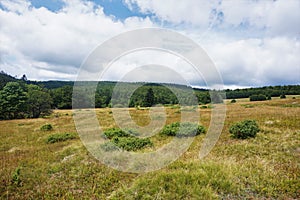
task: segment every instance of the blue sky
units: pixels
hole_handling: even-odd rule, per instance
[[[63,7],[64,3],[62,1],[58,0],[32,0],[30,1],[32,5],[33,6],[37,8],[44,7],[45,7],[50,10],[53,11],[57,11],[61,9]]]
[[[129,9],[123,1],[119,0],[94,0],[96,1],[91,1],[93,2],[97,5],[98,5],[102,6],[106,15],[112,15],[118,19],[123,20],[129,17],[134,16],[144,17],[147,16],[141,13],[130,10]],[[30,0],[32,6],[37,7],[35,8],[45,7],[50,10],[55,12],[61,10],[65,4],[63,1],[59,0]]]
[[[38,80],[75,80],[81,64],[96,47],[105,41],[121,33],[128,31],[146,27],[156,27],[174,30],[192,39],[203,48],[212,60],[222,76],[226,88],[269,85],[292,84],[300,84],[300,1],[294,0],[261,1],[247,0],[228,1],[220,0],[205,1],[187,0],[183,1],[169,0],[162,1],[158,0],[99,0],[93,1],[79,0],[0,0],[0,69],[10,74],[20,77],[25,73],[29,79]],[[199,85],[201,81],[197,77],[189,76],[189,82],[194,85]],[[120,63],[120,70],[125,69],[130,61]],[[171,63],[179,72],[182,67],[179,63]],[[158,61],[164,59],[156,55]],[[116,77],[116,73],[108,77]],[[187,70],[185,74],[191,74]]]

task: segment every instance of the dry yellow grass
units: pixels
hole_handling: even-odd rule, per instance
[[[187,152],[182,155],[178,160],[161,170],[141,175],[121,172],[111,169],[100,163],[89,154],[79,139],[65,141],[52,144],[46,144],[45,139],[53,133],[77,133],[72,116],[72,110],[56,110],[49,118],[0,121],[0,133],[1,137],[0,146],[1,167],[0,172],[1,181],[0,188],[0,195],[2,199],[80,199],[84,198],[89,199],[151,199],[255,199],[295,199],[300,198],[299,187],[300,167],[300,99],[287,98],[261,102],[255,102],[239,101],[233,104],[227,103],[227,110],[225,124],[220,138],[216,145],[208,156],[202,160],[198,159],[199,150],[203,141],[204,135],[197,136]],[[234,123],[245,119],[255,119],[259,124],[261,129],[256,138],[245,140],[232,139],[229,135],[229,127]],[[100,125],[105,129],[117,126],[116,125],[110,108],[96,110]],[[139,110],[132,107],[129,112],[136,123],[140,125],[146,125],[150,123],[149,110]],[[180,120],[179,108],[168,107],[166,116],[168,124]],[[199,109],[201,117],[201,124],[208,128],[210,120],[211,109]],[[171,138],[161,138],[156,135],[151,138],[157,148],[168,142]],[[54,126],[54,131],[41,131],[40,127],[48,122]],[[19,168],[21,173],[16,173]]]

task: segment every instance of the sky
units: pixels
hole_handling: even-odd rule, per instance
[[[0,0],[0,70],[14,76],[20,77],[24,74],[31,80],[76,80],[80,67],[95,48],[113,37],[126,32],[141,28],[164,28],[175,31],[195,41],[206,53],[212,61],[222,78],[225,88],[256,87],[270,85],[300,84],[300,0],[214,0],[210,1],[200,0],[100,0],[93,1],[87,0]],[[150,65],[136,70],[142,76],[128,76],[139,81],[151,81],[151,68],[156,73],[160,70],[159,65],[155,67],[151,66],[151,61],[156,60],[155,64],[167,59],[172,61],[163,64],[171,64],[173,70],[186,75],[188,82],[194,86],[205,87],[204,82],[190,70],[183,61],[161,53],[152,53],[149,59],[149,51],[138,52],[135,56],[148,61],[144,63]],[[108,70],[107,79],[116,80],[121,80],[122,70],[136,62],[133,54],[117,61],[118,66],[113,70]],[[160,75],[165,72],[164,81],[172,82],[173,74],[166,72],[162,66]]]

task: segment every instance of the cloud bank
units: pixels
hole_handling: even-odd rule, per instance
[[[35,8],[30,1],[20,0],[2,0],[0,10],[0,69],[10,74],[20,76],[25,73],[29,79],[42,80],[56,79],[63,80],[75,80],[80,65],[93,49],[103,42],[120,33],[142,27],[159,27],[173,29],[191,38],[206,50],[207,54],[214,62],[224,80],[225,87],[259,86],[266,85],[293,84],[300,84],[300,1],[294,0],[260,1],[196,1],[192,0],[180,1],[167,0],[163,1],[155,0],[124,0],[123,4],[135,13],[140,13],[135,16],[119,19],[111,15],[106,15],[103,6],[87,0],[62,0],[62,7],[54,11],[50,10],[45,7]],[[112,71],[108,76],[118,80],[117,74],[123,74]],[[190,80],[191,84],[201,83],[191,76]],[[127,61],[119,64],[124,66],[133,64]],[[183,66],[177,65],[179,71]],[[156,60],[160,60],[158,54]]]

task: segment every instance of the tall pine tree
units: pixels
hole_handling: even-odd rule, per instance
[[[144,101],[144,105],[142,106],[147,107],[152,107],[150,106],[154,105],[155,101],[153,89],[151,88],[150,87],[147,91]]]

